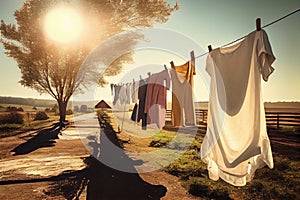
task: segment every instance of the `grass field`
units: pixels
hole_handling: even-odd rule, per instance
[[[207,199],[286,199],[300,199],[300,163],[299,156],[292,157],[286,155],[290,153],[292,154],[296,152],[283,151],[282,147],[272,146],[274,159],[274,169],[270,169],[265,167],[256,171],[254,179],[245,186],[243,187],[235,187],[221,180],[213,181],[208,178],[207,167],[205,163],[200,158],[200,149],[203,138],[203,135],[197,135],[187,151],[183,155],[170,165],[164,168],[165,171],[180,178],[183,182],[183,186],[188,190],[190,194]],[[150,144],[169,143],[174,135],[167,131],[163,131],[153,137]]]
[[[13,131],[22,131],[35,130],[43,127],[48,126],[59,120],[59,116],[57,113],[51,112],[47,112],[49,119],[45,120],[34,120],[35,116],[35,114],[39,111],[43,111],[48,107],[36,107],[36,109],[35,110],[32,106],[15,104],[0,104],[0,115],[5,115],[10,113],[6,111],[7,106],[19,108],[21,107],[24,111],[22,112],[17,112],[23,115],[24,123],[22,124],[0,124],[0,137],[3,137],[11,135]],[[67,120],[71,119],[74,115],[67,115],[66,118]]]
[[[300,165],[299,142],[299,130],[292,127],[269,130],[274,161],[274,168],[270,169],[266,167],[257,170],[253,180],[242,187],[233,186],[220,179],[217,181],[212,181],[208,176],[207,165],[200,159],[200,150],[204,135],[204,130],[199,131],[191,143],[188,133],[184,139],[184,133],[177,144],[172,141],[177,134],[171,127],[166,126],[165,129],[158,132],[150,138],[141,140],[140,138],[131,138],[130,144],[124,145],[127,151],[133,151],[137,152],[141,149],[146,152],[161,148],[165,149],[169,154],[173,149],[175,153],[177,147],[189,145],[188,150],[172,163],[163,168],[164,171],[175,176],[179,177],[182,182],[182,186],[186,188],[189,193],[202,199],[235,199],[237,200],[244,199],[248,200],[253,199],[300,199]],[[127,132],[118,135],[120,139],[128,137],[123,135]],[[288,144],[288,137],[291,136],[292,146]],[[159,163],[165,163],[160,160]]]

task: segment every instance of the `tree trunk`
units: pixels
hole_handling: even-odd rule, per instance
[[[59,120],[62,124],[62,122],[66,122],[66,116],[67,102],[62,101],[58,101],[58,103],[60,118]]]

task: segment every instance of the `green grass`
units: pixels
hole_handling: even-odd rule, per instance
[[[152,140],[150,144],[148,145],[151,147],[160,147],[164,146],[168,143],[175,137],[175,133],[173,132],[165,131],[163,130],[155,134],[152,138]]]
[[[182,180],[182,184],[188,191],[192,195],[201,197],[205,199],[265,199],[300,199],[300,160],[292,160],[287,157],[276,152],[273,152],[274,162],[274,169],[270,169],[266,167],[257,170],[253,180],[242,187],[236,187],[229,184],[220,179],[217,181],[213,181],[208,178],[207,166],[200,158],[200,148],[203,137],[199,135],[196,135],[195,139],[189,146],[188,150],[171,164],[164,168],[165,171],[173,175],[177,176]],[[172,140],[175,135],[175,133],[163,131],[153,137],[152,142],[156,140],[156,143],[163,143],[165,147],[172,147]],[[182,143],[186,143],[189,139],[187,134],[187,138],[180,138]]]

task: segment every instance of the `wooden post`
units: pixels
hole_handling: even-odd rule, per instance
[[[277,113],[277,129],[279,129],[279,124],[280,126],[279,119],[279,113]]]

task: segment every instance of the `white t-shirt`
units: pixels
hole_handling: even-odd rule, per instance
[[[206,70],[211,77],[210,94],[207,125],[207,132],[201,147],[201,159],[208,164],[209,177],[213,180],[218,180],[220,176],[224,181],[236,186],[243,186],[253,178],[255,170],[266,165],[273,169],[273,158],[269,140],[266,129],[266,124],[264,107],[261,89],[261,76],[266,81],[274,69],[271,65],[275,59],[271,49],[267,35],[264,30],[252,32],[240,42],[228,47],[216,49],[210,52],[207,59]]]

